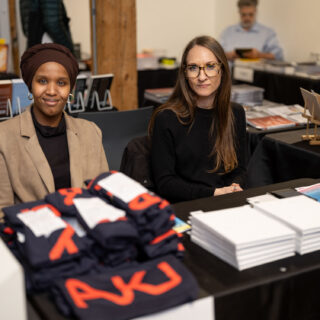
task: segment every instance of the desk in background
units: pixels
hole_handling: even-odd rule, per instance
[[[301,130],[287,131],[269,134],[265,135],[255,149],[249,161],[248,168],[248,186],[254,187],[296,179],[304,177],[313,178],[320,178],[320,146],[310,146],[308,141],[301,141],[301,135],[306,133],[306,129]]]
[[[0,72],[0,80],[7,80],[14,79],[18,79],[19,77],[18,75],[14,73],[10,73]]]
[[[303,99],[300,92],[300,86],[310,91],[313,90],[318,93],[320,92],[320,79],[315,79],[293,75],[286,74],[260,70],[254,70],[254,77],[253,82],[245,82],[265,89],[264,98],[272,101],[289,105],[293,104],[297,104],[304,105]]]
[[[296,125],[298,126],[283,128],[265,130],[261,130],[254,128],[250,126],[247,126],[247,160],[249,164],[249,162],[259,144],[263,138],[267,135],[275,133],[283,133],[287,132],[291,135],[292,134],[288,132],[299,130],[306,127],[305,125]],[[282,181],[276,181],[272,183],[280,182]]]
[[[160,106],[166,102],[167,102],[172,93],[174,89],[173,87],[168,87],[170,88],[160,88],[146,89],[144,92],[144,103],[142,103],[146,106],[154,106],[155,108]]]
[[[178,72],[178,68],[170,69],[161,68],[157,69],[138,70],[138,103],[139,107],[148,106],[144,102],[144,93],[145,89],[161,88],[170,87],[174,87],[176,82]]]

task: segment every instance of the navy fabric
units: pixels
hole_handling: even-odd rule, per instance
[[[138,230],[140,237],[140,248],[142,252],[142,258],[153,258],[171,253],[172,254],[176,253],[177,257],[183,257],[183,252],[182,245],[178,246],[180,242],[177,233],[168,238],[165,238],[163,243],[161,242],[156,245],[151,245],[153,240],[165,234],[171,230],[174,224],[174,220],[175,216],[172,208],[167,201],[149,192],[139,195],[134,199],[128,203],[125,202],[112,194],[110,190],[106,190],[98,184],[102,180],[107,178],[113,174],[118,173],[114,171],[100,174],[88,184],[88,190],[92,193],[104,197],[117,207],[126,211],[131,219],[135,224]],[[148,205],[139,205],[147,202]],[[172,250],[174,246],[176,250]]]
[[[102,283],[109,278],[118,274],[129,277],[140,268],[147,268],[147,275],[154,274],[155,278],[163,276],[163,272],[157,269],[153,261],[140,264],[148,260],[161,257],[171,254],[183,258],[184,249],[178,234],[172,230],[175,216],[169,203],[152,193],[144,193],[127,203],[110,194],[109,190],[103,190],[98,184],[100,179],[109,176],[113,173],[105,173],[90,182],[89,189],[71,188],[61,189],[46,196],[44,200],[20,204],[4,208],[5,221],[0,230],[0,236],[5,239],[7,245],[23,266],[25,274],[27,292],[31,293],[51,289],[54,282],[64,283],[66,278],[82,276],[89,281],[89,285],[95,286],[97,278],[102,277],[98,282]],[[144,301],[148,303],[150,296],[138,291],[138,314],[142,313]],[[61,297],[56,299],[63,305],[61,309],[67,314],[71,314],[81,318],[83,314],[71,313]],[[129,313],[135,314],[134,307],[123,308],[115,307],[115,316],[121,318],[122,310],[129,309]],[[93,317],[100,312],[100,303],[93,303]],[[59,284],[54,290],[59,294],[63,294],[64,290]],[[164,308],[169,307],[170,303],[182,303],[180,298],[169,303],[165,302]],[[158,306],[149,310],[147,313],[158,310]],[[51,212],[40,212],[44,207]],[[169,258],[175,266],[175,258]],[[151,301],[155,303],[156,299],[154,296]],[[92,213],[88,210],[98,210]]]
[[[147,258],[151,258],[151,259],[156,257],[161,256],[168,254],[173,254],[177,257],[179,258],[183,258],[185,249],[184,248],[180,241],[179,236],[178,238],[177,233],[172,230],[163,235],[164,236],[162,240],[160,241],[154,241],[158,239],[157,238],[150,242],[151,243],[146,244],[143,246],[143,250]]]
[[[117,172],[107,172],[101,174],[91,181],[88,186],[88,190],[92,193],[108,199],[111,203],[127,212],[130,217],[135,223],[140,231],[152,230],[155,236],[161,234],[172,227],[174,223],[174,213],[172,208],[169,203],[165,200],[152,193],[147,193],[148,197],[153,199],[147,207],[140,208],[136,205],[133,205],[133,200],[128,204],[110,193],[110,191],[102,188],[99,184],[99,182]],[[134,201],[136,204],[144,202],[145,193],[137,197]],[[162,231],[158,228],[164,225],[167,220],[167,225]]]
[[[57,281],[54,287],[53,291],[59,309],[67,316],[74,316],[78,319],[93,319],[98,320],[103,319],[122,320],[153,313],[196,299],[198,295],[198,287],[194,278],[181,262],[174,257],[169,255],[130,268],[119,270],[114,270],[96,275],[77,277],[63,281]]]
[[[103,221],[99,223],[93,228],[90,227],[80,213],[74,203],[74,199],[87,198],[97,197],[85,189],[75,188],[68,188],[66,189],[61,189],[54,193],[47,195],[45,199],[60,210],[64,215],[76,217],[80,223],[84,228],[89,236],[93,238],[97,243],[93,249],[97,257],[107,266],[111,266],[113,267],[136,259],[137,253],[136,245],[139,239],[139,235],[134,225],[125,217],[115,221]]]
[[[120,250],[114,249],[106,250],[106,249],[99,245],[95,245],[92,249],[92,253],[97,257],[102,265],[106,268],[111,268],[120,267],[135,263],[138,255],[138,251],[137,247],[133,244],[131,244],[127,243],[127,245],[125,249],[118,249]]]
[[[48,194],[45,198],[45,202],[46,201],[56,207],[63,215],[75,217],[77,214],[77,210],[74,204],[73,199],[82,198],[91,198],[92,194],[85,189],[81,188],[62,188],[64,189],[60,189],[53,193]]]
[[[70,230],[70,240],[74,245],[73,250],[64,250],[60,253],[54,254],[53,250],[62,234],[65,232],[66,228],[57,230],[50,234],[48,237],[44,236],[36,236],[31,229],[20,220],[17,215],[24,210],[35,210],[41,207],[46,207],[60,215],[57,209],[43,201],[35,201],[4,208],[3,209],[5,216],[5,220],[10,227],[16,231],[18,235],[16,243],[19,251],[22,252],[29,265],[37,267],[51,266],[62,262],[71,260],[85,251],[89,251],[92,242],[85,238],[80,238],[70,225],[66,225]],[[60,220],[59,216],[56,217]]]
[[[38,268],[32,268],[26,263],[22,260],[20,260],[23,266],[25,274],[26,286],[27,292],[38,292],[42,291],[47,290],[53,286],[54,282],[58,279],[64,279],[72,276],[79,275],[85,275],[101,273],[104,268],[98,264],[96,258],[90,255],[83,255],[79,257],[75,257],[72,261],[68,261],[52,267]]]
[[[60,235],[65,229],[58,230],[54,232],[47,237],[43,236],[37,237],[16,215],[24,210],[30,210],[44,206],[49,207],[52,211],[57,209],[43,201],[37,201],[17,205],[3,209],[5,216],[5,223],[0,235],[5,240],[7,245],[11,251],[21,263],[24,269],[27,293],[31,293],[46,290],[51,287],[54,281],[76,275],[88,274],[101,272],[101,268],[96,258],[89,252],[93,242],[86,237],[80,237],[75,233],[70,237],[77,248],[77,252],[69,254],[65,249],[59,258],[52,260],[50,254]]]

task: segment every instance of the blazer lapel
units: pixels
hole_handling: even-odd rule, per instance
[[[70,164],[71,186],[76,187],[83,186],[84,181],[81,162],[82,162],[81,146],[79,141],[78,134],[76,127],[73,125],[71,117],[65,113],[65,116],[67,131],[68,146],[69,152]]]
[[[31,113],[30,106],[28,109],[23,113],[22,113],[20,122],[21,134],[24,138],[25,137],[29,138],[25,146],[26,150],[33,162],[41,178],[49,193],[54,192],[55,190],[54,181],[50,166],[43,152],[38,140],[33,123]]]
[[[32,160],[48,191],[48,193],[51,193],[55,191],[55,188],[54,181],[51,169],[46,158],[38,141],[38,139],[36,135],[31,137],[30,138],[28,142],[27,141],[26,148],[28,153]]]

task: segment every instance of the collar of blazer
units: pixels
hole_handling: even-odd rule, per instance
[[[53,192],[55,191],[52,173],[50,167],[38,141],[31,113],[31,105],[27,107],[26,111],[21,114],[20,119],[20,128],[21,136],[29,138],[28,142],[26,145],[26,149],[33,161],[43,181],[47,188],[48,192]],[[70,164],[71,186],[81,186],[83,183],[83,177],[82,168],[80,164],[82,155],[81,150],[81,146],[78,137],[78,128],[76,125],[76,120],[64,113],[66,123],[68,144]]]
[[[36,133],[32,118],[31,111],[32,104],[26,108],[25,112],[22,113],[20,117],[20,124],[21,136],[30,137],[34,136]],[[63,111],[66,122],[66,126],[67,130],[71,130],[76,136],[78,133],[78,131],[71,118],[65,111]]]

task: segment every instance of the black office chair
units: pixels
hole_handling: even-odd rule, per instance
[[[128,144],[124,150],[120,167],[120,171],[124,173],[128,176],[135,180],[151,191],[155,191],[154,183],[152,178],[151,171],[151,160],[150,156],[151,148],[151,139],[147,136],[140,136],[132,139]]]
[[[79,113],[79,117],[93,122],[101,129],[103,136],[103,144],[106,154],[110,170],[119,170],[123,152],[129,141],[136,137],[147,135],[148,124],[152,114],[154,107],[150,106],[133,110],[125,111],[97,112],[89,112]]]

